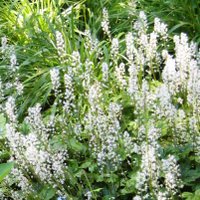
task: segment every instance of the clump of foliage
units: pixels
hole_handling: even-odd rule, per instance
[[[167,26],[158,18],[154,19],[153,31],[149,29],[147,18],[144,12],[135,10],[135,15],[130,13],[131,25],[123,26],[123,19],[116,13],[117,18],[113,18],[115,9],[106,1],[102,1],[101,7],[96,10],[89,0],[76,3],[60,1],[35,1],[31,3],[25,0],[13,3],[10,17],[16,22],[15,27],[12,20],[4,21],[2,31],[0,69],[0,96],[1,124],[0,159],[5,164],[0,165],[0,192],[2,199],[42,200],[59,199],[102,199],[106,200],[117,199],[149,200],[186,199],[199,199],[200,157],[199,110],[200,106],[199,95],[200,77],[199,62],[199,52],[195,43],[189,41],[187,35],[182,33],[173,37],[174,55],[168,51],[169,36]],[[126,0],[123,4],[116,0],[115,6],[124,8],[131,5],[135,8],[134,4]],[[8,14],[9,5],[4,3],[5,8],[4,12]],[[100,26],[101,30],[96,28],[96,24]],[[100,15],[95,14],[101,9]],[[2,17],[1,22],[6,19]]]
[[[179,34],[182,32],[187,33],[188,37],[192,40],[193,40],[199,44],[200,40],[200,19],[199,15],[200,9],[200,1],[198,0],[185,0],[181,1],[177,0],[168,0],[170,1],[162,0],[140,0],[140,5],[143,10],[145,10],[148,15],[151,19],[152,22],[155,17],[156,17],[160,18],[169,25],[170,29],[170,33],[175,34]]]

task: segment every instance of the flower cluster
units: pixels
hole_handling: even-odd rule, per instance
[[[102,65],[102,81],[107,82],[109,77],[109,67],[107,63],[105,62],[103,62]]]
[[[86,118],[87,127],[86,127],[89,132],[91,136],[90,143],[90,147],[93,153],[94,157],[96,157],[99,166],[102,172],[104,171],[105,167],[109,165],[113,169],[111,170],[116,170],[121,161],[120,155],[117,152],[119,140],[121,134],[120,129],[119,119],[121,111],[121,106],[115,103],[110,103],[109,107],[107,109],[107,113],[104,112],[100,107],[96,108],[97,112],[93,111],[92,113],[88,113],[88,115]],[[94,102],[93,101],[91,105],[92,107]],[[94,97],[98,99],[98,96]]]
[[[163,39],[166,40],[168,35],[167,34],[168,28],[167,30],[167,25],[159,21],[161,20],[159,18],[155,18],[154,21],[154,31],[158,34],[160,34]]]
[[[117,83],[121,89],[125,89],[127,85],[127,83],[125,73],[125,65],[124,63],[120,63],[118,67],[117,65],[115,68],[115,74],[117,81]]]
[[[97,51],[98,45],[98,41],[97,39],[93,39],[92,34],[91,36],[90,30],[86,30],[85,33],[85,40],[86,40],[84,44],[85,47],[89,52],[91,55],[96,49]]]
[[[6,38],[5,36],[1,38],[1,52],[4,53],[6,51],[7,47],[7,36]]]
[[[179,167],[176,160],[174,156],[170,156],[166,159],[162,159],[159,153],[160,147],[158,140],[160,136],[158,129],[154,127],[150,127],[148,131],[146,131],[146,142],[143,142],[141,148],[142,159],[141,162],[141,171],[138,172],[137,177],[136,187],[138,190],[139,196],[134,197],[137,199],[136,197],[142,196],[142,199],[147,199],[151,198],[160,200],[161,199],[171,199],[177,193],[179,188],[182,187],[180,176],[180,172]],[[164,175],[164,183],[160,183],[159,179],[162,172]]]
[[[103,11],[103,19],[101,23],[102,28],[105,35],[106,34],[110,39],[111,37],[110,28],[109,19],[108,12],[106,8],[104,8]]]
[[[111,48],[111,52],[112,60],[116,63],[118,58],[119,50],[119,42],[117,38],[113,38],[112,41]]]
[[[17,117],[15,114],[15,104],[14,100],[11,96],[6,103],[6,112],[10,121],[10,122],[6,124],[8,145],[12,151],[12,154],[10,160],[14,161],[16,165],[11,174],[10,178],[15,180],[21,190],[27,195],[34,190],[34,188],[29,179],[36,178],[45,183],[51,184],[53,187],[58,189],[59,191],[64,189],[59,186],[64,184],[65,180],[65,172],[67,168],[66,161],[68,156],[67,149],[56,149],[52,148],[50,141],[51,141],[51,136],[48,130],[42,119],[41,111],[41,107],[38,103],[35,107],[29,108],[27,117],[26,122],[29,127],[29,134],[25,135],[18,131],[18,126]],[[12,192],[17,193],[17,190]]]
[[[1,88],[4,88],[4,92],[2,90],[1,95],[3,98],[3,93],[7,93],[5,92],[8,90],[15,90],[16,94],[20,96],[21,95],[23,94],[24,85],[22,83],[19,76],[19,65],[17,61],[17,57],[16,55],[15,48],[13,45],[9,45],[6,37],[2,37],[1,42],[2,47],[1,45],[2,58],[5,60],[9,60],[8,69],[9,73],[8,74],[9,80],[5,85],[1,85]]]
[[[64,75],[65,90],[65,94],[64,98],[63,107],[66,113],[69,114],[70,114],[71,109],[74,108],[74,103],[73,103],[75,98],[74,94],[73,83],[73,74],[71,68],[69,68],[68,71],[69,72]]]
[[[52,82],[53,90],[55,91],[55,95],[57,96],[59,92],[60,83],[59,70],[60,69],[54,68],[50,70],[51,82]]]
[[[170,155],[167,159],[163,160],[162,161],[162,167],[165,174],[165,184],[167,191],[167,192],[171,193],[172,196],[176,194],[178,192],[177,187],[177,186],[181,187],[182,185],[181,186],[180,174],[180,170],[177,164],[177,162],[174,156]]]
[[[58,31],[56,31],[56,46],[59,58],[61,63],[65,63],[67,60],[66,56],[67,56],[66,54],[65,43],[62,33]]]
[[[126,40],[126,53],[127,57],[131,63],[132,61],[133,63],[134,50],[135,52],[134,39],[133,35],[130,31],[126,36],[125,38]]]

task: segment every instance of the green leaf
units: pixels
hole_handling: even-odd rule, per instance
[[[199,189],[194,192],[196,193],[184,192],[182,195],[182,197],[187,200],[199,200],[200,198],[200,189]]]
[[[104,176],[103,175],[95,174],[95,178],[97,182],[103,182],[104,180]]]
[[[169,33],[171,33],[175,31],[177,29],[183,26],[188,25],[190,24],[187,22],[179,22],[178,24],[172,27],[169,31]]]
[[[168,128],[167,125],[166,121],[162,120],[162,121],[157,122],[157,127],[160,128],[162,136],[166,136],[168,132],[166,131],[168,131],[167,128]]]
[[[99,192],[104,188],[97,188],[99,189],[95,189],[90,192],[94,192],[92,193],[96,192]]]
[[[92,164],[92,162],[93,161],[89,160],[85,162],[79,167],[84,169],[90,167]]]
[[[53,137],[50,141],[50,142],[52,149],[57,150],[62,150],[67,148],[67,144],[66,143],[63,139],[61,135],[57,135],[53,136]]]
[[[199,189],[195,191],[195,197],[194,195],[195,200],[199,200],[200,198],[200,189]]]
[[[105,175],[106,181],[106,182],[111,183],[113,183],[118,182],[118,178],[119,179],[117,175],[115,174],[107,174],[109,175]]]
[[[5,135],[5,129],[6,119],[2,113],[0,116],[0,133],[1,137],[3,135]]]
[[[14,165],[15,164],[11,162],[9,163],[4,163],[0,164],[0,182],[9,174],[12,169]]]
[[[200,170],[198,169],[194,169],[196,170],[190,169],[192,170],[184,171],[184,174],[185,172],[183,179],[183,180],[185,183],[189,183],[194,181],[199,178],[200,178]]]
[[[182,194],[182,198],[189,200],[193,199],[193,194],[189,192],[185,192],[183,193]]]
[[[86,147],[81,143],[76,140],[76,139],[73,138],[69,140],[70,144],[70,146],[73,150],[78,152],[82,152],[86,151]]]
[[[132,174],[129,180],[124,181],[125,186],[121,191],[120,190],[121,194],[125,195],[126,194],[134,193],[136,190],[135,185],[136,187],[136,173],[132,173]]]
[[[84,174],[84,170],[79,170],[76,174],[75,172],[75,177],[81,178],[80,177]]]
[[[4,160],[7,161],[8,160],[10,156],[10,152],[6,150],[3,150],[0,154],[0,160]]]
[[[56,193],[54,189],[50,187],[46,186],[45,186],[40,193],[39,196],[42,200],[48,200],[52,199],[55,195]]]

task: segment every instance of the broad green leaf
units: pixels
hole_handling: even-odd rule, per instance
[[[48,200],[52,199],[55,195],[56,193],[54,189],[50,187],[45,186],[40,193],[40,195],[39,195],[42,200]]]
[[[115,174],[110,174],[110,175],[107,179],[108,184],[109,183],[113,183],[118,182],[118,178],[119,179],[117,175]]]
[[[12,169],[14,165],[15,164],[11,162],[9,163],[4,163],[0,164],[0,182],[9,174]]]
[[[200,189],[199,189],[194,192],[196,193],[184,192],[182,193],[182,197],[187,200],[199,200],[200,198]]]
[[[195,195],[194,196],[195,200],[199,200],[200,198],[200,189],[199,189],[195,191]]]
[[[90,167],[92,165],[92,161],[89,160],[85,162],[79,167],[82,168],[84,168],[82,169]]]
[[[50,142],[52,149],[59,150],[66,149],[67,145],[65,141],[63,139],[61,135],[55,135],[50,141]]]
[[[134,193],[136,190],[135,185],[136,187],[136,175],[137,177],[136,173],[132,173],[132,174],[129,180],[124,181],[125,187],[121,190],[121,194],[126,195],[124,194]]]
[[[104,179],[103,175],[101,175],[97,174],[99,175],[95,174],[95,178],[97,182],[103,182],[104,180]]]
[[[69,142],[71,143],[69,144],[70,146],[74,151],[80,152],[84,151],[82,152],[86,151],[86,147],[84,145],[73,138],[72,139],[71,138]]]
[[[84,174],[84,170],[80,169],[82,170],[79,170],[76,174],[75,172],[75,177],[81,178],[80,177]]]
[[[193,199],[193,194],[189,192],[185,192],[183,193],[182,194],[182,198],[187,199],[185,200],[189,200]]]

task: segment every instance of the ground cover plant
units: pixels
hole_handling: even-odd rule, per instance
[[[61,200],[98,199],[109,200],[114,199],[153,200],[200,199],[200,155],[199,151],[200,137],[199,129],[200,87],[199,51],[196,43],[190,41],[185,33],[171,37],[168,33],[168,27],[159,18],[155,18],[153,24],[149,26],[145,12],[139,10],[140,6],[134,1],[101,1],[93,4],[89,1],[62,1],[38,0],[34,1],[20,0],[19,1],[2,2],[1,15],[0,82],[0,124],[1,128],[0,151],[0,199],[27,200]],[[126,10],[124,15],[119,12]]]

